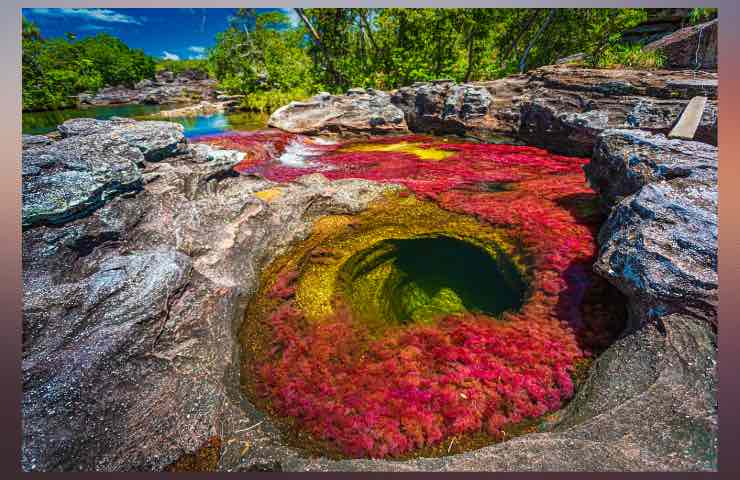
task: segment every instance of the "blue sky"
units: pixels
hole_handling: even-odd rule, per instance
[[[177,58],[181,59],[198,58],[205,54],[206,49],[215,45],[215,34],[227,28],[229,17],[235,13],[236,9],[114,9],[99,8],[86,9],[64,8],[23,8],[23,15],[38,25],[44,38],[60,37],[71,31],[80,38],[101,33],[106,33],[117,37],[133,48],[143,49],[147,54],[161,58]],[[297,18],[292,9],[282,9],[291,16],[291,22],[297,22]],[[256,9],[260,12],[279,9]]]

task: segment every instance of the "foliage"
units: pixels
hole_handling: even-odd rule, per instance
[[[170,71],[177,75],[187,70],[198,72],[202,72],[208,74],[209,70],[209,66],[206,59],[187,59],[181,60],[164,59],[156,61],[156,72]]]
[[[282,106],[294,101],[302,101],[310,97],[312,93],[302,88],[295,88],[290,90],[278,90],[258,91],[247,95],[242,102],[242,106],[248,110],[263,113],[269,113]]]
[[[229,93],[247,95],[246,107],[261,111],[274,108],[288,101],[309,96],[315,89],[309,74],[311,60],[304,46],[302,30],[289,28],[289,19],[284,13],[276,11],[258,15],[250,9],[240,11],[227,30],[217,35],[217,44],[209,53],[208,61],[211,71],[218,80],[221,88]]]
[[[602,68],[620,68],[643,69],[657,69],[662,68],[665,63],[665,55],[658,51],[644,51],[640,45],[615,45],[608,48],[604,51],[599,59],[597,67]]]
[[[290,91],[299,88],[308,93],[324,90],[340,92],[349,87],[395,88],[415,82],[446,78],[460,82],[495,78],[541,66],[573,53],[585,52],[590,65],[598,65],[608,53],[613,55],[621,32],[645,20],[647,16],[645,9],[485,9],[463,8],[428,9],[396,8],[373,9],[363,8],[296,9],[306,17],[298,26],[291,26],[283,12],[272,12],[257,15],[252,9],[243,9],[235,22],[218,36],[217,45],[208,57],[211,70],[226,91],[248,95],[269,91]]]
[[[43,39],[37,26],[23,18],[22,33],[22,96],[23,110],[44,110],[68,107],[76,104],[75,95],[82,92],[93,92],[106,85],[131,85],[144,78],[153,78],[155,69],[154,60],[142,51],[129,48],[117,38],[104,34],[100,34],[77,41],[73,35],[69,35],[65,38]]]
[[[717,17],[718,13],[718,8],[696,8],[692,8],[689,14],[689,22],[693,25],[707,21]]]

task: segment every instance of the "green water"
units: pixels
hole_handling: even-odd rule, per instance
[[[115,116],[133,118],[138,120],[151,119],[170,121],[182,124],[185,129],[185,135],[191,137],[199,135],[212,134],[228,131],[239,131],[258,130],[266,127],[267,114],[247,112],[191,117],[157,118],[156,114],[162,110],[176,108],[173,104],[164,106],[135,104],[131,105],[98,106],[89,108],[69,109],[39,112],[23,112],[22,117],[22,134],[44,134],[55,130],[57,126],[67,120],[74,118],[88,118],[107,119]]]
[[[511,260],[503,254],[493,256],[480,246],[454,238],[438,235],[401,240],[391,239],[380,242],[371,248],[356,254],[346,262],[341,273],[345,293],[358,314],[372,323],[381,320],[387,324],[429,323],[443,315],[467,312],[498,316],[505,311],[518,310],[523,303],[527,288],[525,281]]]

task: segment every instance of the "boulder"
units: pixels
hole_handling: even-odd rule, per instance
[[[708,22],[678,30],[646,45],[643,50],[650,51],[658,51],[666,56],[666,68],[683,69],[717,70],[718,54],[718,18]]]
[[[293,133],[313,134],[324,133],[342,133],[346,134],[361,133],[406,133],[408,130],[403,112],[391,103],[390,95],[381,91],[369,89],[364,93],[355,93],[348,95],[330,95],[322,92],[306,102],[293,102],[276,110],[269,118],[268,125]]]
[[[702,115],[695,139],[717,145],[717,82],[715,74],[700,72],[696,74],[661,71],[647,73],[623,70],[591,70],[562,66],[557,67],[544,67],[533,72],[528,91],[519,99],[520,122],[516,136],[520,140],[558,152],[573,155],[590,156],[600,133],[607,129],[639,129],[657,133],[668,133],[692,97],[701,93],[710,98]]]
[[[459,85],[447,80],[431,82],[421,82],[399,89],[393,93],[393,103],[403,110],[410,129],[415,132],[424,132],[442,134],[469,134],[487,138],[492,137],[511,135],[516,132],[519,119],[517,104],[518,96],[522,94],[528,80],[526,76],[514,76],[488,82],[478,82]]]
[[[718,148],[701,142],[674,140],[667,139],[663,134],[654,134],[640,130],[616,130],[605,130],[599,137],[591,160],[584,168],[589,183],[600,195],[601,200],[608,210],[625,198],[637,192],[645,185],[663,180],[670,180],[678,178],[688,178],[709,184],[717,182],[717,162]]]
[[[688,177],[681,177],[668,180],[660,180],[645,185],[637,192],[615,205],[599,236],[600,250],[598,259],[594,266],[595,271],[606,278],[630,299],[631,320],[634,325],[658,321],[671,314],[691,315],[716,326],[718,303],[717,247],[717,196],[716,179],[708,182]]]
[[[24,150],[22,154],[22,223],[24,227],[47,223],[52,224],[62,223],[100,207],[111,197],[141,188],[141,174],[136,164],[144,160],[141,151],[123,140],[104,133],[95,133],[81,137],[74,137]]]
[[[717,321],[718,293],[717,254],[718,250],[717,173],[717,148],[700,142],[667,139],[663,136],[639,131],[609,130],[601,134],[591,162],[584,167],[589,182],[599,193],[603,203],[611,211],[599,234],[600,251],[594,270],[607,279],[628,297],[632,324],[638,326],[652,322],[662,322],[663,317],[673,314],[688,315],[715,326]]]
[[[63,137],[85,136],[95,133],[106,133],[110,136],[117,138],[139,149],[147,161],[156,161],[185,150],[184,128],[179,123],[155,121],[137,121],[125,118],[114,117],[110,120],[102,120],[87,118],[69,119],[57,128]]]

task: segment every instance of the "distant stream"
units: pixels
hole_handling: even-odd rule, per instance
[[[162,120],[176,122],[184,125],[186,137],[236,130],[241,131],[259,130],[266,127],[268,115],[262,113],[246,112],[223,114],[216,114],[208,116],[160,118],[150,116],[155,115],[162,110],[176,108],[172,105],[153,105],[132,104],[126,105],[98,106],[94,107],[56,110],[39,112],[23,112],[22,117],[22,134],[44,134],[55,130],[58,125],[72,118],[91,118],[106,119],[116,116],[134,118],[138,120]]]

